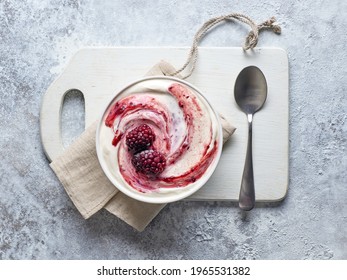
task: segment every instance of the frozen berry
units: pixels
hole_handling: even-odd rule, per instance
[[[132,160],[132,163],[136,170],[141,173],[151,176],[155,176],[160,174],[161,173],[162,173],[165,168],[166,164],[166,160],[163,154],[157,151],[153,150],[145,150],[135,155]]]
[[[143,124],[139,126],[138,126],[126,134],[126,145],[127,145],[129,149],[135,153],[148,149],[152,144],[155,139],[155,135],[153,131],[148,125],[144,124]]]

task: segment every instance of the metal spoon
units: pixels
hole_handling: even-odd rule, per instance
[[[263,105],[267,96],[267,83],[264,75],[258,67],[254,66],[250,66],[243,69],[238,76],[235,83],[234,94],[236,102],[243,112],[246,113],[248,121],[248,137],[247,150],[239,197],[239,207],[244,210],[248,211],[254,208],[255,200],[254,179],[253,172],[252,147],[252,126],[253,116]]]

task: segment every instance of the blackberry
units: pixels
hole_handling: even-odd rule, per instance
[[[145,150],[133,156],[132,163],[136,170],[137,171],[146,175],[151,176],[156,176],[163,172],[165,168],[166,164],[166,160],[163,154],[157,151],[153,150]]]
[[[131,151],[135,153],[140,152],[147,149],[151,146],[155,139],[155,135],[152,129],[146,124],[141,124],[143,125],[138,126],[132,130],[127,133],[126,138],[126,144]]]

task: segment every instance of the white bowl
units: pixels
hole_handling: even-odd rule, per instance
[[[191,195],[200,189],[212,175],[219,161],[221,154],[223,142],[222,135],[222,128],[219,116],[208,101],[198,89],[189,83],[185,81],[176,78],[163,76],[154,76],[138,80],[128,85],[116,94],[106,107],[98,124],[96,135],[96,149],[98,158],[101,166],[105,174],[108,178],[115,186],[119,190],[128,196],[137,200],[149,203],[166,203],[180,200]],[[113,152],[111,143],[113,138],[114,133],[111,128],[105,125],[105,120],[114,104],[125,96],[136,94],[144,90],[155,92],[158,88],[171,83],[177,83],[189,89],[192,94],[196,96],[199,101],[205,108],[213,125],[213,135],[217,144],[216,150],[214,155],[214,159],[212,160],[202,176],[186,186],[173,188],[162,188],[158,191],[142,192],[135,189],[127,183],[118,169],[118,165],[114,165],[117,160],[119,150]]]

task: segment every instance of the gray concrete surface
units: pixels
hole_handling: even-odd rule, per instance
[[[148,1],[8,0],[0,0],[0,206],[0,259],[347,259],[347,213],[346,209],[347,189],[347,92],[346,21],[347,2],[343,0],[324,1],[320,0],[294,1],[265,0],[259,1],[196,0],[192,1]],[[40,144],[39,113],[43,93],[78,49],[85,46],[189,46],[196,30],[208,18],[231,12],[244,12],[260,22],[275,14],[283,29],[281,37],[266,32],[261,35],[259,46],[282,47],[288,51],[290,67],[290,177],[289,192],[286,200],[276,205],[262,205],[250,213],[244,214],[232,202],[179,202],[169,205],[161,212],[144,232],[139,233],[106,211],[101,211],[87,221],[82,219],[48,165]],[[202,42],[203,46],[240,46],[247,31],[242,25],[221,25]],[[66,127],[74,118],[81,119],[72,111],[82,100],[70,97],[64,112]],[[80,132],[76,128],[65,135],[67,143]]]

